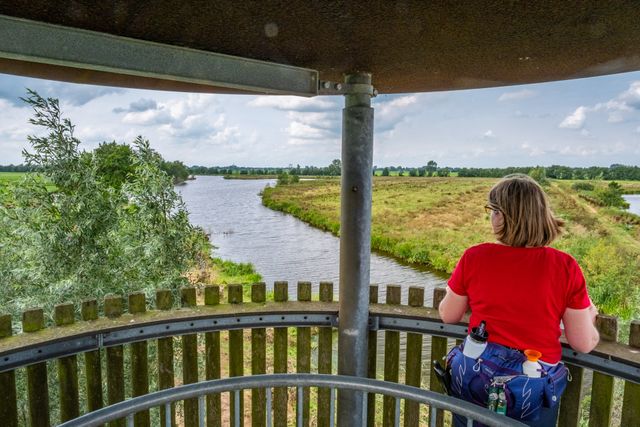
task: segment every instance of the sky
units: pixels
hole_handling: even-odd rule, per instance
[[[489,167],[562,165],[580,167],[617,164],[640,165],[640,71],[601,77],[497,88],[378,96],[371,103],[375,109],[374,165],[419,167],[434,159],[441,167]],[[234,165],[255,167],[301,165],[325,166],[340,157],[342,96],[303,97],[196,94],[127,89],[65,83],[0,74],[0,165],[23,163],[21,151],[29,148],[27,136],[41,133],[27,122],[32,112],[20,99],[30,87],[42,96],[58,98],[65,116],[76,125],[75,135],[82,141],[81,149],[92,150],[102,142],[130,143],[139,135],[149,139],[152,145],[166,160],[179,160],[188,165],[219,166]]]

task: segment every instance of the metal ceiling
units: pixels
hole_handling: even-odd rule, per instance
[[[0,15],[157,43],[170,48],[184,48],[269,62],[318,71],[320,80],[342,81],[344,74],[359,71],[369,72],[379,93],[417,92],[485,87],[548,81],[640,70],[640,3],[636,1],[538,1],[532,2],[500,1],[278,1],[186,0],[181,2],[129,0],[103,2],[85,1],[0,0]],[[115,67],[99,69],[77,62],[69,63],[14,57],[0,49],[0,72],[98,84],[178,90],[217,92],[243,92],[243,88],[213,85],[205,80],[174,79],[161,73],[132,74]],[[99,53],[110,38],[98,38],[90,48]],[[181,60],[179,55],[172,58],[177,66]]]

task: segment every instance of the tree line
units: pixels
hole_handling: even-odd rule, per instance
[[[494,177],[499,178],[509,174],[518,173],[528,174],[535,169],[543,169],[547,178],[558,179],[589,180],[601,179],[602,180],[640,180],[640,167],[617,164],[613,164],[608,167],[573,167],[554,165],[547,167],[519,167],[497,168],[466,168],[452,169],[461,177]]]
[[[134,148],[127,144],[119,144],[115,142],[103,142],[92,152],[83,152],[79,154],[87,159],[94,155],[97,168],[97,173],[110,184],[119,187],[127,178],[131,174],[136,173],[135,156]],[[187,180],[191,174],[188,168],[180,161],[165,161],[160,154],[154,151],[159,168],[172,178],[173,184],[178,184]],[[11,164],[9,165],[0,165],[0,172],[34,172],[38,171],[38,167],[33,164],[23,164],[15,165]]]

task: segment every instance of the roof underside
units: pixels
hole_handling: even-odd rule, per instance
[[[583,2],[547,1],[526,2],[482,1],[437,2],[433,1],[308,1],[300,0],[249,2],[233,0],[202,1],[186,0],[178,2],[130,0],[96,2],[89,1],[0,0],[0,14],[15,17],[143,40],[318,70],[321,80],[342,81],[345,73],[356,71],[372,72],[375,87],[382,93],[418,92],[499,86],[566,79],[640,70],[640,8],[636,1],[587,1]],[[2,58],[0,72],[98,84],[178,90],[230,92],[225,90],[149,77],[124,78],[121,74]]]

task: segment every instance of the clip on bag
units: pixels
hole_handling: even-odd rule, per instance
[[[537,378],[528,376],[523,373],[522,365],[526,358],[520,351],[508,348],[501,345],[489,342],[480,356],[476,359],[468,357],[463,354],[464,344],[454,347],[447,356],[447,368],[450,372],[451,395],[487,408],[490,387],[497,385],[504,388],[506,399],[506,416],[522,421],[535,421],[539,419],[541,407],[553,407],[558,404],[567,384],[568,371],[562,362],[552,366],[542,366],[541,377]]]

